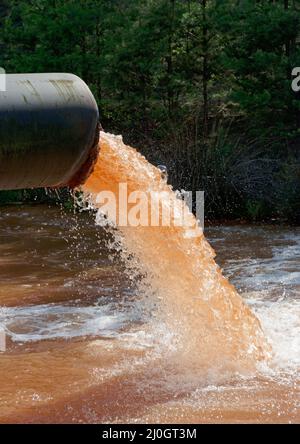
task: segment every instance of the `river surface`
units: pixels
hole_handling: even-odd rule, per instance
[[[0,340],[6,339],[6,350],[0,353],[0,422],[17,423],[64,422],[117,422],[182,423],[222,422],[300,422],[300,228],[262,225],[231,225],[206,227],[205,234],[217,253],[216,261],[261,322],[263,330],[273,350],[272,363],[261,363],[255,375],[234,373],[218,374],[213,368],[204,375],[194,368],[184,372],[169,356],[165,343],[172,340],[170,332],[161,330],[151,319],[152,314],[142,309],[136,275],[130,279],[117,248],[113,251],[106,246],[111,243],[111,236],[105,229],[95,225],[93,214],[67,212],[57,207],[35,206],[2,206],[0,213]]]

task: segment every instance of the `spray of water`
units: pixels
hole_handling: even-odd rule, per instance
[[[182,207],[182,201],[162,177],[160,170],[152,165],[136,150],[124,144],[121,137],[101,132],[100,141],[101,148],[100,155],[93,173],[88,179],[82,189],[90,204],[95,208],[99,207],[97,196],[102,192],[110,192],[116,196],[117,213],[124,219],[132,209],[130,205],[120,208],[120,184],[125,184],[128,195],[133,192],[141,192],[149,196],[163,191],[165,196],[161,203],[162,208],[172,205],[174,209],[169,226],[130,226],[116,222],[122,238],[123,246],[130,258],[130,270],[133,262],[143,277],[143,292],[152,297],[152,315],[157,325],[165,327],[159,330],[160,340],[164,342],[163,331],[172,332],[172,342],[173,358],[183,365],[199,369],[205,369],[215,367],[236,371],[253,369],[258,361],[265,360],[269,355],[270,351],[258,320],[241,298],[234,288],[224,277],[214,260],[214,252],[206,240],[194,216],[188,212],[188,226],[178,226],[176,218]],[[100,208],[97,218],[98,223],[103,224],[103,215]],[[147,204],[149,217],[153,215],[153,207]],[[189,235],[191,225],[194,229],[193,237]]]

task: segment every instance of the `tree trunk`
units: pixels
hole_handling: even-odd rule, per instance
[[[202,22],[203,20],[202,29],[202,35],[203,57],[202,82],[202,87],[203,109],[203,137],[207,139],[208,133],[208,120],[209,116],[208,103],[208,82],[209,78],[208,59],[208,34],[207,19],[206,12],[207,0],[202,0]]]
[[[169,36],[168,41],[168,51],[169,53],[167,59],[167,74],[168,82],[167,87],[168,105],[168,109],[169,117],[171,117],[173,113],[174,103],[174,92],[172,87],[173,69],[173,58],[172,54],[173,40],[174,25],[175,11],[175,0],[170,0],[171,13],[170,20],[171,20]]]

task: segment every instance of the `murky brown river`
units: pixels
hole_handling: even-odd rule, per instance
[[[273,358],[270,364],[261,363],[255,374],[221,373],[212,368],[204,373],[196,368],[181,366],[172,357],[172,334],[151,320],[155,315],[155,307],[148,313],[140,299],[138,283],[127,274],[118,253],[106,248],[111,239],[103,228],[94,225],[94,215],[86,213],[76,214],[40,205],[2,207],[0,214],[0,325],[6,336],[6,351],[0,354],[0,422],[172,422],[180,423],[223,422],[300,422],[300,393],[299,386],[300,364],[300,228],[261,226],[215,226],[206,228],[206,235],[217,252],[217,261],[260,320],[265,334],[273,349]]]

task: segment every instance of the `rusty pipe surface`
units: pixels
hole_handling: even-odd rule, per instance
[[[99,128],[99,114],[96,102],[87,85],[78,77],[72,74],[53,73],[49,74],[6,74],[6,91],[0,91],[0,189],[13,189],[47,187],[77,186],[84,182],[90,173],[98,154]]]

